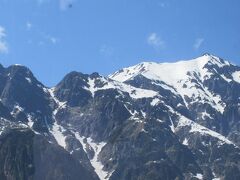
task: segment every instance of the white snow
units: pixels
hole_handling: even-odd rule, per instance
[[[14,106],[14,110],[18,110],[16,111],[21,112],[25,110],[20,106],[17,104]]]
[[[91,92],[93,98],[95,94],[95,80],[90,78],[88,79],[89,89],[90,93]]]
[[[193,176],[200,180],[204,179],[203,178],[203,175],[199,173],[197,173],[196,176]]]
[[[188,139],[186,137],[182,143],[184,145],[188,146]]]
[[[206,112],[202,112],[202,119],[205,119],[207,116],[209,119],[213,119],[210,114],[205,111]]]
[[[178,93],[172,86],[165,84],[153,81],[152,84],[154,84],[158,86],[160,86],[165,89],[171,91],[173,94],[178,95]]]
[[[87,147],[85,142],[84,144],[84,141],[85,137],[80,136],[80,134],[79,133],[75,133],[75,136],[79,141],[82,145],[83,146],[83,150],[84,150],[86,154],[87,152]]]
[[[129,94],[130,96],[131,97],[135,99],[145,98],[152,97],[156,96],[158,93],[154,91],[150,90],[143,89],[139,88],[136,88],[132,86],[126,84],[111,80],[109,81],[106,79],[102,77],[97,80],[99,80],[103,83],[104,83],[103,87],[96,87],[95,84],[95,80],[90,78],[88,79],[88,83],[89,87],[83,87],[87,90],[90,91],[93,97],[94,97],[95,93],[100,90],[111,89],[117,89],[121,91],[121,92],[125,92]]]
[[[91,138],[87,138],[88,140],[89,145],[92,147],[95,153],[93,159],[90,160],[91,163],[94,168],[96,173],[99,177],[102,180],[108,179],[108,172],[104,171],[103,168],[104,167],[102,163],[98,160],[99,153],[100,153],[102,149],[106,144],[105,142],[98,143],[94,143],[92,139]]]
[[[158,93],[154,91],[150,90],[141,89],[139,88],[135,88],[129,85],[122,84],[121,86],[118,86],[120,90],[124,91],[122,92],[127,92],[130,96],[131,97],[134,99],[139,99],[144,98],[153,97],[157,95],[158,95]]]
[[[138,112],[134,109],[133,113],[127,106],[128,105],[124,105],[124,106],[132,116],[132,117],[136,117],[134,116],[138,115]]]
[[[232,73],[233,80],[238,83],[240,83],[240,71],[235,71],[237,72]]]
[[[161,123],[164,123],[164,121],[159,119],[157,119],[155,120]]]
[[[146,71],[145,66],[147,64],[143,63],[140,63],[140,64],[126,68],[122,69],[123,70],[118,71],[113,74],[109,76],[110,78],[116,80],[120,82],[122,82],[126,81],[139,74],[142,72]]]
[[[143,128],[142,127],[141,132],[148,133],[148,131],[147,131]]]
[[[47,93],[48,91],[49,93],[53,99],[56,103],[58,107],[57,107],[53,113],[53,115],[57,115],[56,114],[58,110],[66,107],[66,102],[62,102],[57,99],[54,94],[55,88],[50,88],[52,89],[47,89]]]
[[[201,57],[193,60],[174,62],[176,63],[166,63],[144,62],[134,66],[128,68],[124,68],[122,71],[118,71],[109,77],[113,79],[122,82],[126,81],[139,74],[141,74],[150,79],[158,80],[162,80],[164,82],[168,84],[177,85],[174,83],[176,83],[180,80],[186,79],[187,75],[187,72],[193,72],[200,73],[202,79],[207,75],[212,75],[203,67],[211,60],[209,56],[203,56]]]
[[[174,114],[177,114],[179,116],[179,120],[178,121],[177,127],[174,128],[172,120],[170,119],[172,125],[171,126],[172,131],[174,132],[179,130],[180,128],[188,126],[190,127],[189,133],[200,133],[202,135],[207,135],[218,139],[219,141],[219,145],[227,144],[231,144],[237,147],[234,143],[229,140],[224,136],[203,126],[189,119],[184,116],[173,110],[170,106],[166,105],[169,109],[169,113],[170,112]]]
[[[228,78],[224,75],[220,75],[225,81],[230,82],[233,80]]]
[[[159,98],[155,98],[151,101],[150,105],[151,103],[151,106],[157,106],[155,105],[159,104],[160,101]]]
[[[56,117],[55,117],[59,109],[65,108],[66,106],[66,102],[62,102],[57,99],[54,94],[54,92],[55,88],[50,88],[52,89],[46,89],[43,91],[49,92],[49,93],[57,105],[57,108],[53,111],[52,116],[55,121],[52,126],[49,131],[50,131],[50,132],[54,137],[58,144],[64,148],[66,148],[66,144],[65,140],[66,138],[64,134],[62,133],[65,131],[66,131],[63,127],[56,122]]]
[[[180,118],[178,123],[177,128],[178,129],[182,127],[190,126],[190,128],[191,128],[189,132],[192,133],[200,133],[202,135],[208,135],[212,137],[216,138],[220,141],[219,144],[220,145],[225,144],[223,143],[229,144],[233,144],[235,146],[232,142],[222,135],[203,126],[189,119],[184,116],[180,115]]]
[[[55,115],[57,114],[58,110],[65,108],[66,108],[66,102],[62,102],[57,99],[54,94],[55,88],[48,89],[44,88],[45,90],[44,91],[48,92],[57,105],[57,107],[53,112],[53,117],[55,120]]]
[[[29,82],[27,83],[32,83],[32,82],[30,78],[26,77],[25,79]]]
[[[207,143],[203,141],[201,142],[203,146],[208,146],[208,143]]]
[[[171,125],[170,126],[172,132],[175,133],[175,128],[172,120],[170,116],[169,118],[170,118]]]
[[[29,123],[27,123],[30,128],[32,128],[32,127],[34,123],[32,116],[29,114],[27,116],[28,122]]]
[[[201,85],[203,81],[211,77],[212,73],[208,71],[205,67],[206,64],[215,64],[221,67],[228,65],[229,63],[226,62],[222,63],[219,58],[211,55],[205,55],[198,58],[192,60],[175,62],[176,63],[164,63],[144,62],[132,67],[125,68],[109,76],[111,79],[122,82],[129,80],[140,74],[149,79],[153,81],[151,82],[173,92],[174,94],[179,95],[185,100],[185,96],[192,98],[192,102],[200,101],[201,100],[208,103],[219,112],[223,113],[225,105],[221,100],[220,96],[212,93],[205,87]],[[198,83],[190,81],[194,80],[200,82]],[[200,84],[201,88],[197,87]],[[165,82],[163,83],[157,83],[159,82]],[[186,105],[188,104],[185,102]]]
[[[99,153],[100,153],[102,149],[106,144],[105,142],[96,143],[89,137],[87,138],[82,136],[81,137],[79,133],[75,133],[75,136],[79,141],[82,145],[85,152],[87,153],[87,147],[90,146],[94,151],[94,156],[90,161],[91,164],[94,168],[96,173],[100,179],[101,180],[108,180],[112,173],[113,172],[108,172],[103,170],[103,165],[98,159]]]
[[[32,114],[26,113],[28,122],[27,121],[27,125],[25,124],[20,124],[26,128],[28,127],[32,129],[32,131],[36,134],[40,134],[38,132],[33,129],[32,128],[34,123],[34,116],[33,118]],[[14,107],[12,112],[11,113],[13,116],[15,113],[22,112],[24,111],[24,108],[23,108],[18,104],[17,103]]]
[[[15,113],[24,111],[24,109],[20,106],[18,105],[20,104],[16,104],[15,106],[14,104],[13,112],[12,110],[11,115],[14,115]]]
[[[58,124],[56,123],[58,122],[54,122],[53,127],[52,125],[52,129],[50,129],[51,134],[53,135],[58,144],[64,148],[64,149],[66,148],[66,144],[65,140],[66,138],[63,133],[65,130],[63,127]]]
[[[145,112],[141,110],[141,115],[142,113],[143,118],[146,118],[146,114],[147,116],[146,112]]]
[[[102,149],[106,144],[105,142],[95,143],[90,137],[86,138],[82,136],[79,135],[79,133],[75,133],[75,136],[79,141],[82,145],[85,152],[87,153],[87,146],[90,146],[94,151],[94,156],[90,161],[91,164],[95,170],[96,173],[100,179],[101,180],[108,180],[111,175],[114,172],[108,172],[103,170],[104,165],[98,160],[99,154],[100,153]],[[86,142],[84,141],[85,139],[86,141]]]
[[[213,105],[211,106],[213,107],[221,113],[223,113],[225,108],[226,104],[222,102],[221,97],[219,95],[215,95],[210,92],[207,88],[203,87],[202,88],[204,89],[205,93],[207,96],[201,98],[203,99],[206,98],[208,98],[209,101],[210,99],[209,104]]]

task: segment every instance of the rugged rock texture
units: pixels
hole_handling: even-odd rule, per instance
[[[7,68],[0,66],[0,93],[1,97],[0,108],[0,179],[111,179],[115,180],[120,179],[144,180],[155,179],[224,179],[235,180],[240,179],[240,107],[240,68],[220,58],[209,54],[206,54],[198,58],[188,61],[182,61],[174,63],[164,63],[144,62],[132,67],[125,68],[107,77],[94,73],[89,75],[76,72],[69,73],[59,84],[52,88],[48,88],[41,84],[26,67],[14,65]]]
[[[82,179],[82,180],[89,179],[98,179],[96,175],[80,164],[79,162],[63,149],[60,147],[50,143],[45,139],[39,135],[36,135],[33,131],[26,129],[13,129],[3,133],[0,139],[0,175],[1,179],[24,180],[29,179],[43,180],[41,179],[51,180]]]

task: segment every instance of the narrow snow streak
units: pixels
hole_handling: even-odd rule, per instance
[[[90,93],[91,92],[93,98],[95,94],[95,80],[90,78],[88,79],[89,89]]]
[[[92,139],[91,138],[87,138],[87,141],[89,145],[93,148],[95,154],[94,155],[93,159],[90,160],[91,163],[94,168],[96,173],[99,177],[101,180],[105,180],[108,179],[108,172],[104,171],[103,169],[104,165],[98,160],[99,154],[104,146],[107,144],[103,142],[99,143],[94,143]]]
[[[231,79],[230,79],[223,75],[220,75],[225,81],[230,82],[233,80]]]
[[[190,128],[191,128],[189,132],[191,133],[192,131],[192,133],[196,132],[201,134],[204,135],[208,135],[216,138],[220,140],[220,144],[218,145],[221,145],[225,143],[228,144],[233,144],[235,147],[234,143],[229,140],[224,136],[203,126],[194,122],[195,121],[190,120],[184,116],[179,115],[181,116],[180,117],[177,128],[185,127],[186,126],[190,126]]]
[[[55,120],[55,116],[60,108],[61,109],[62,109],[66,107],[66,102],[62,102],[57,99],[54,94],[55,88],[53,88],[49,89],[46,90],[46,89],[43,91],[47,92],[45,91],[49,92],[50,95],[57,105],[57,107],[53,112],[53,116]]]
[[[57,99],[54,94],[54,90],[56,89],[53,88],[51,89],[46,89],[43,91],[48,92],[49,92],[50,95],[57,105],[57,108],[53,111],[52,116],[55,121],[52,126],[50,130],[49,130],[50,132],[54,137],[58,144],[64,148],[64,149],[66,148],[66,144],[65,140],[66,138],[64,134],[63,133],[65,130],[61,125],[57,124],[56,117],[56,113],[57,115],[58,110],[66,107],[66,102],[62,102]]]
[[[51,130],[50,131],[59,145],[63,147],[64,149],[66,148],[66,144],[65,140],[66,138],[63,133],[65,130],[62,126],[58,125],[57,122],[54,122],[54,123]]]
[[[84,141],[85,137],[80,136],[79,133],[75,133],[75,137],[76,137],[78,141],[79,139],[79,141],[83,147],[83,149],[87,155],[87,147],[85,142],[84,144]]]
[[[175,133],[175,129],[174,124],[170,116],[170,120],[171,124],[170,127],[173,133]]]
[[[25,78],[28,82],[29,83],[31,84],[32,82],[30,78],[27,77]]]
[[[199,173],[197,173],[196,176],[193,176],[200,180],[204,179],[203,178],[203,175]]]
[[[90,160],[90,162],[99,178],[101,179],[99,180],[108,180],[113,172],[108,172],[103,170],[104,166],[99,160],[99,153],[100,153],[102,149],[106,144],[105,142],[95,143],[90,137],[86,138],[82,136],[81,137],[79,133],[75,133],[75,136],[79,141],[81,143],[86,154],[88,154],[87,147],[88,146],[89,146],[93,149],[94,153],[94,157]]]
[[[224,136],[218,133],[203,126],[189,119],[175,111],[170,106],[166,105],[169,109],[170,112],[179,116],[178,124],[176,128],[173,129],[176,131],[178,131],[178,129],[184,127],[188,126],[192,129],[189,130],[189,133],[200,133],[202,135],[208,135],[212,137],[217,138],[219,141],[219,145],[227,144],[231,144],[237,147],[234,143],[229,140]]]

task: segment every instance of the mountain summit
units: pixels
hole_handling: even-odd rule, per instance
[[[142,75],[149,79],[156,80],[160,80],[166,82],[164,83],[172,84],[177,82],[180,80],[188,78],[190,72],[191,73],[196,73],[201,79],[202,80],[210,75],[211,69],[210,71],[210,67],[221,68],[226,66],[230,66],[232,65],[228,62],[223,60],[222,59],[212,55],[208,54],[204,54],[204,55],[195,59],[191,60],[174,62],[175,63],[163,63],[147,62],[143,62],[134,66],[122,69],[123,70],[118,71],[111,75],[109,77],[115,80],[122,82],[129,80],[134,77],[141,74]]]
[[[68,73],[55,87],[48,88],[38,81],[27,67],[16,65],[5,68],[0,65],[0,179],[49,179],[53,180],[98,179],[104,180],[111,179],[140,179],[144,180],[175,179],[230,179],[240,179],[240,106],[240,67],[211,54],[206,54],[193,60],[166,63],[144,62],[131,67],[125,68],[105,77],[95,73],[89,75],[77,72]]]

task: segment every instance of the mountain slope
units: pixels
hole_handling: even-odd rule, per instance
[[[54,152],[53,162],[59,163],[59,167],[54,167],[54,163],[47,163],[48,167],[54,171],[40,171],[39,163],[32,163],[35,171],[15,168],[13,161],[0,160],[0,167],[11,167],[0,173],[0,178],[3,179],[14,170],[16,174],[26,179],[30,179],[40,174],[47,175],[41,179],[66,178],[75,179],[80,172],[82,179],[200,179],[239,179],[240,175],[240,125],[239,121],[240,113],[239,107],[240,95],[240,68],[220,58],[209,54],[207,54],[192,60],[173,63],[162,63],[146,62],[117,71],[108,77],[104,77],[96,73],[88,75],[77,72],[72,72],[66,75],[61,82],[54,87],[48,89],[34,77],[30,70],[22,66],[11,66],[7,68],[0,67],[0,91],[1,95],[0,112],[0,159],[6,156],[6,148],[14,149],[12,142],[6,134],[10,131],[16,142],[21,142],[21,137],[26,139],[20,147],[24,149],[31,146],[27,152],[21,151],[16,154],[10,154],[10,159],[24,156],[30,161],[35,160],[40,156],[47,160]],[[32,143],[34,138],[41,139],[41,143]],[[71,169],[62,170],[67,163]],[[26,164],[25,160],[17,160],[21,164]],[[19,139],[14,137],[14,134],[20,134]],[[37,155],[32,156],[36,151]]]
[[[204,125],[211,129],[215,127],[217,129],[213,129],[225,134],[231,133],[231,127],[229,130],[228,123],[236,123],[232,122],[233,118],[228,117],[234,115],[229,112],[230,107],[236,109],[235,114],[238,106],[240,93],[235,90],[240,88],[240,82],[236,81],[236,75],[239,72],[240,68],[229,63],[213,55],[206,54],[193,60],[185,61],[181,61],[174,63],[144,63],[118,71],[109,77],[112,79],[130,84],[136,87],[141,87],[153,90],[165,91],[169,90],[172,96],[180,96],[183,102],[179,104],[183,105],[192,112],[192,118],[201,123],[205,123]],[[209,124],[207,123],[217,120],[218,119],[217,125]],[[208,122],[200,122],[201,119],[208,120]],[[221,119],[226,117],[228,120]]]

